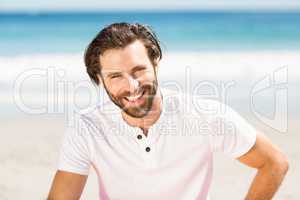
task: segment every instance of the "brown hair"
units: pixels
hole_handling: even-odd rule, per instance
[[[150,27],[148,26],[137,23],[131,24],[123,22],[121,23],[114,23],[106,27],[100,31],[88,46],[85,52],[84,59],[85,64],[87,72],[92,81],[98,85],[100,82],[96,74],[101,74],[101,68],[99,60],[99,56],[103,54],[105,50],[112,49],[122,49],[136,40],[141,40],[147,50],[148,56],[154,67],[157,63],[157,61],[161,60],[162,56],[161,48],[157,37]]]

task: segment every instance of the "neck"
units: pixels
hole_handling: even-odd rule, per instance
[[[130,125],[131,126],[138,127],[142,129],[144,134],[147,135],[148,130],[159,118],[161,114],[162,110],[162,95],[159,88],[158,88],[157,92],[153,100],[153,103],[150,111],[144,117],[140,118],[136,118],[131,116],[127,114],[123,111],[121,113],[124,121]]]

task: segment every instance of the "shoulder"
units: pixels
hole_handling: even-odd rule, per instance
[[[92,107],[85,109],[80,110],[80,111],[75,114],[74,113],[72,128],[77,130],[77,132],[84,132],[86,136],[99,136],[103,137],[104,135],[111,126],[115,121],[119,112],[115,105],[110,101],[104,101],[106,102],[101,102]]]

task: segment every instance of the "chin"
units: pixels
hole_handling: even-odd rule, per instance
[[[127,110],[123,110],[126,114],[132,117],[136,118],[140,118],[145,117],[148,113],[150,111],[143,111],[145,110],[138,112]]]

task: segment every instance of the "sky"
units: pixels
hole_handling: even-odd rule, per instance
[[[72,11],[77,10],[139,10],[160,9],[164,10],[189,9],[234,9],[250,9],[254,10],[258,9],[269,10],[300,10],[300,0],[190,0],[186,1],[180,0],[153,0],[149,1],[135,0],[108,0],[110,1],[104,0],[53,0],[49,1],[33,0],[0,0],[0,11],[44,11],[55,10],[59,11],[68,10]]]

